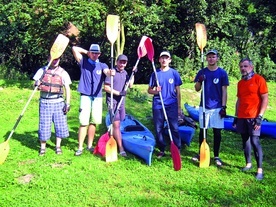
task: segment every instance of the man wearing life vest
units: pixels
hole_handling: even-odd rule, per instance
[[[38,90],[40,90],[39,113],[39,129],[38,134],[41,145],[39,155],[44,157],[46,150],[46,141],[51,138],[51,129],[52,121],[54,124],[55,131],[56,137],[56,154],[62,154],[61,146],[61,142],[63,138],[67,138],[69,136],[69,132],[67,122],[67,114],[70,109],[70,84],[72,83],[69,75],[63,68],[59,66],[60,58],[58,58],[53,60],[49,68],[43,67],[38,70],[33,78],[35,81],[35,86],[38,86]]]

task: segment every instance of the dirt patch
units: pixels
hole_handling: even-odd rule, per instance
[[[34,177],[34,175],[32,174],[28,174],[17,178],[19,184],[27,184],[31,182],[31,181]]]

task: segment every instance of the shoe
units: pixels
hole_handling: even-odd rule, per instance
[[[61,155],[62,153],[62,151],[60,147],[56,147],[56,151],[54,152],[58,155]]]
[[[252,166],[248,167],[247,166],[243,168],[242,169],[243,173],[244,172],[248,171],[252,169]]]
[[[82,150],[77,150],[74,155],[76,156],[80,156],[83,152]]]
[[[162,151],[160,151],[157,156],[158,160],[159,159],[165,156],[165,153]]]
[[[191,158],[192,160],[193,161],[197,162],[201,159],[200,158],[199,154],[198,154]]]
[[[40,149],[39,156],[44,156],[46,152],[46,149]]]
[[[125,151],[121,151],[119,154],[123,157],[127,157],[127,155]]]
[[[263,173],[257,173],[256,175],[256,179],[259,180],[263,180]]]
[[[87,148],[89,147],[85,148],[92,153],[94,152],[94,148],[93,147]]]
[[[222,162],[220,158],[219,157],[215,157],[214,159],[215,163],[218,167],[221,167],[222,166]]]

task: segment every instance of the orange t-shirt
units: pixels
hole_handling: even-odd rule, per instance
[[[267,85],[265,79],[261,76],[257,74],[254,74],[252,78],[248,80],[239,80],[237,88],[238,86],[237,96],[239,100],[239,104],[237,113],[237,117],[240,118],[254,118],[258,116],[261,104],[261,95],[264,94],[268,93],[268,90]]]

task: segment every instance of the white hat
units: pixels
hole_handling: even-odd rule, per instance
[[[169,56],[167,57],[171,58],[171,56],[169,52],[168,51],[165,51],[161,52],[159,57],[164,56]]]

